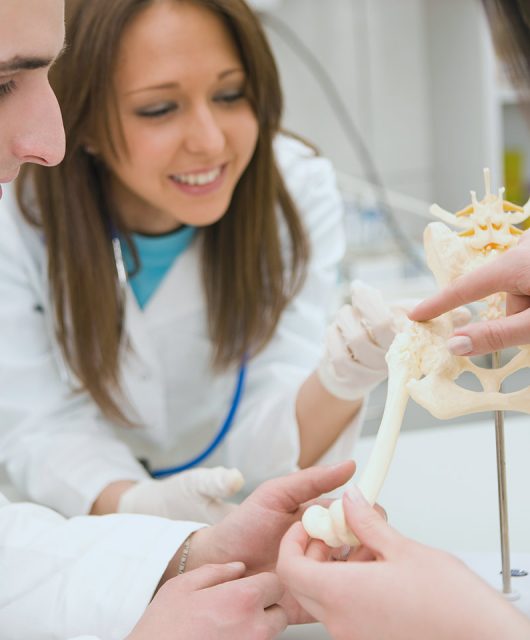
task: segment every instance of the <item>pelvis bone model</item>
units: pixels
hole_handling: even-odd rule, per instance
[[[510,362],[498,369],[488,369],[478,366],[466,357],[451,355],[446,346],[446,341],[453,331],[451,314],[446,314],[430,322],[417,323],[404,318],[386,357],[389,369],[387,398],[381,423],[373,450],[357,487],[371,504],[376,501],[391,462],[409,396],[438,419],[447,419],[476,412],[508,409],[530,414],[530,387],[511,393],[501,393],[502,381],[516,371],[530,365],[530,345],[522,347]],[[516,244],[521,231],[514,225],[530,217],[530,199],[523,208],[503,200],[503,189],[496,195],[491,193],[489,170],[485,169],[486,195],[482,201],[477,201],[476,194],[471,191],[472,205],[452,215],[434,204],[431,208],[431,213],[461,231],[454,231],[441,222],[430,223],[425,230],[424,241],[427,262],[439,286],[444,286],[456,278],[495,258]],[[309,536],[322,540],[332,547],[357,544],[357,539],[346,525],[341,500],[335,500],[328,509],[314,505],[304,513],[303,524]],[[482,319],[491,319],[503,315],[505,294],[497,294],[483,300]],[[467,390],[457,384],[456,379],[465,371],[472,372],[479,380],[483,388],[481,392]]]

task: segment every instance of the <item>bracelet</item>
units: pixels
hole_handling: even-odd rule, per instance
[[[190,534],[183,543],[182,550],[178,565],[177,575],[182,575],[185,571],[190,549],[192,534]]]

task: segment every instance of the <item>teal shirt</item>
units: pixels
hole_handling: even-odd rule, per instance
[[[132,288],[140,308],[144,309],[152,296],[175,261],[190,245],[196,233],[196,227],[184,226],[173,232],[158,236],[150,236],[133,233],[132,238],[139,255],[140,267],[136,274],[129,277],[129,282]],[[133,273],[134,263],[132,255],[128,248],[126,243],[122,241],[121,246],[124,263],[128,274]]]

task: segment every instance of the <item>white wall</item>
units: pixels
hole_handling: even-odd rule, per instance
[[[333,79],[343,99],[348,105],[356,123],[370,142],[372,129],[370,104],[366,92],[368,83],[366,23],[365,0],[285,0],[273,14],[287,23],[310,48]],[[310,72],[272,28],[267,29],[279,65],[286,99],[285,126],[309,138],[343,170],[359,171],[358,162],[346,140],[326,97]]]
[[[289,24],[311,48],[333,78],[349,108],[350,113],[375,160],[387,185],[423,199],[429,199],[431,192],[431,134],[427,78],[428,72],[425,50],[425,13],[422,0],[289,0],[285,0],[273,13]],[[341,170],[363,176],[364,171],[327,101],[312,76],[272,29],[267,29],[281,69],[287,105],[285,125],[314,140]]]
[[[476,0],[425,0],[427,12],[428,51],[430,72],[429,92],[431,96],[434,182],[433,199],[445,208],[456,210],[468,204],[470,189],[476,190],[479,197],[483,194],[482,169],[487,166],[492,170],[492,176],[496,186],[503,181],[499,132],[500,125],[499,112],[497,108],[493,52],[485,19],[480,2]]]
[[[388,187],[429,202],[436,201],[446,208],[457,209],[467,202],[470,188],[482,192],[482,167],[490,166],[495,183],[502,182],[498,107],[495,100],[494,61],[487,28],[479,0],[282,0],[272,13],[287,22],[312,49],[335,81]],[[286,125],[313,139],[341,170],[362,176],[364,171],[327,101],[310,73],[274,32],[268,29],[279,62],[287,102]]]

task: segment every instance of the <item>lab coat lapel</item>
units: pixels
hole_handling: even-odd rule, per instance
[[[142,426],[148,426],[151,438],[163,443],[167,430],[167,418],[165,413],[164,396],[164,387],[159,364],[149,336],[148,327],[142,312],[137,303],[132,289],[128,286],[126,298],[123,353],[122,358],[122,379],[124,389],[135,413],[132,418]]]
[[[125,388],[142,424],[149,424],[152,436],[156,430],[157,436],[163,439],[167,429],[164,375],[152,335],[156,333],[156,325],[163,323],[172,323],[186,315],[200,313],[204,305],[200,276],[198,243],[194,242],[192,246],[177,259],[145,308],[140,310],[130,285],[127,290],[125,321],[125,333],[128,345],[124,358],[123,376]]]

